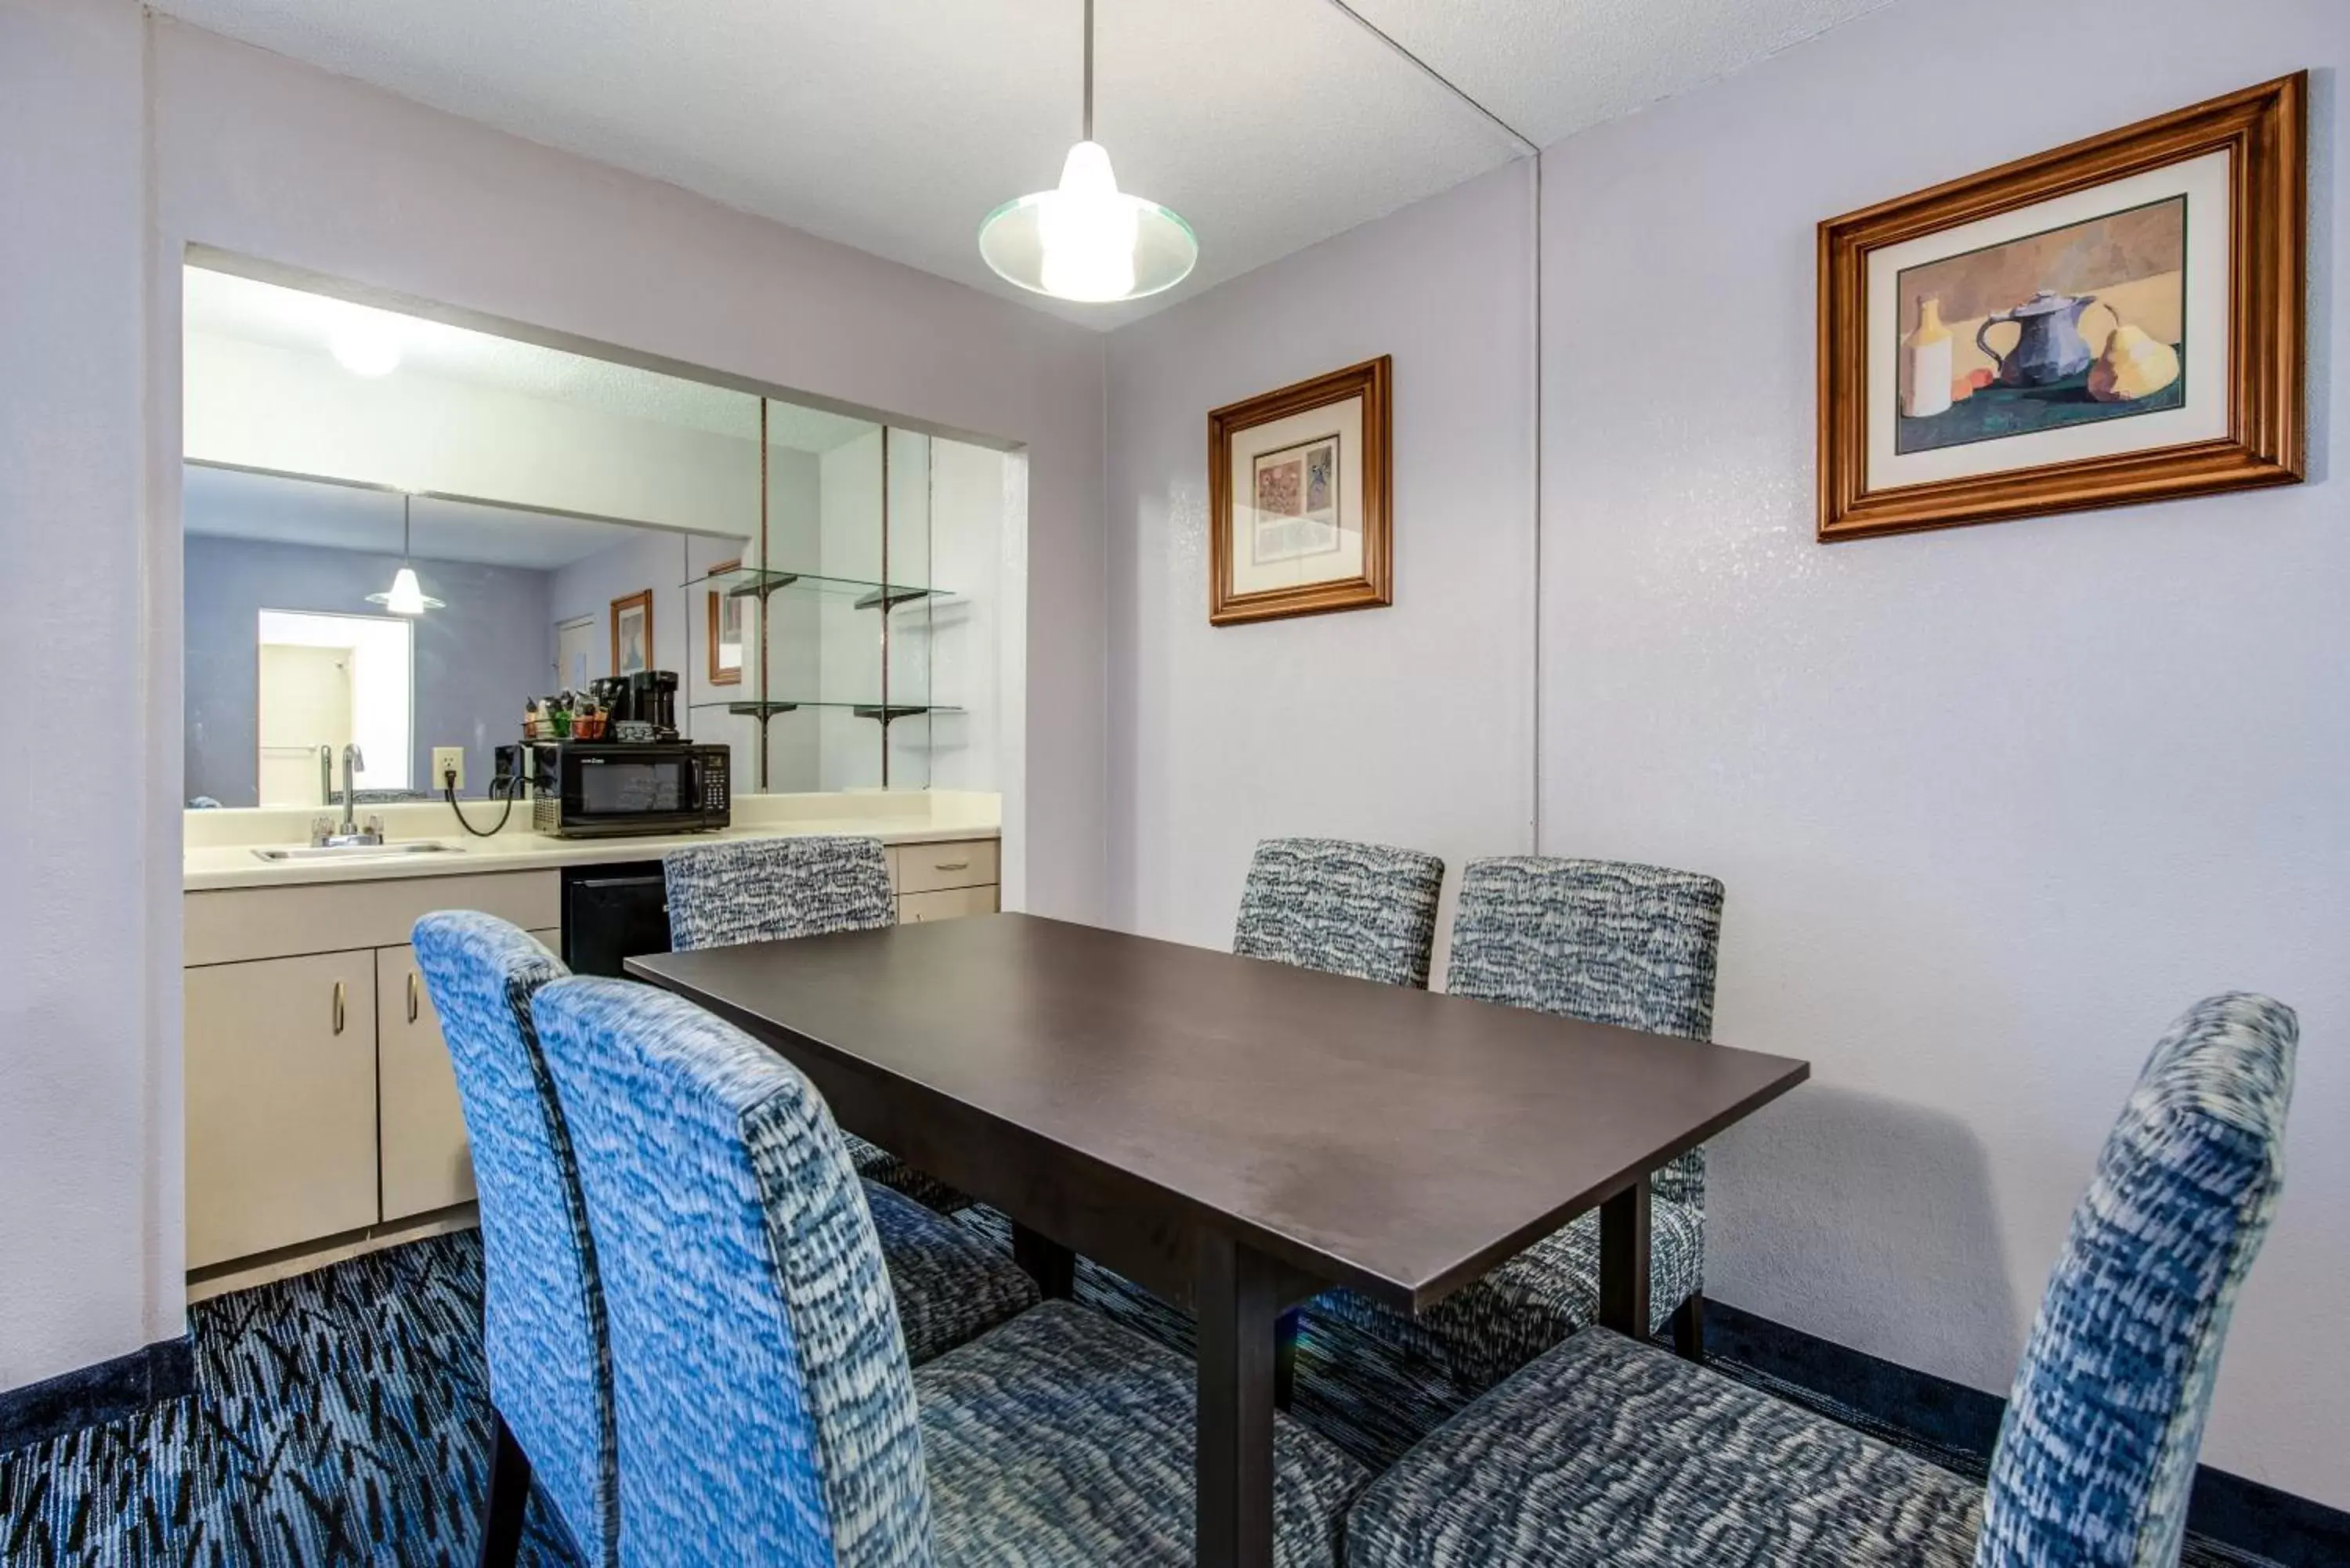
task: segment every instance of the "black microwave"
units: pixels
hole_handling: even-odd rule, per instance
[[[566,837],[591,837],[692,832],[725,828],[731,822],[730,751],[723,744],[556,741],[531,744],[529,779],[534,796],[534,826],[539,833]]]

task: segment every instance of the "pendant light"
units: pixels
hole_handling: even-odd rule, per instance
[[[402,561],[388,591],[366,596],[367,602],[382,606],[395,614],[414,617],[431,609],[446,607],[444,601],[422,594],[419,578],[411,563],[411,509],[412,497],[403,493],[402,500],[403,525]]]
[[[1107,150],[1093,140],[1093,0],[1084,0],[1083,139],[1068,151],[1058,188],[1021,197],[990,213],[980,227],[979,243],[983,256],[999,275],[1025,289],[1072,301],[1103,303],[1143,297],[1170,288],[1191,272],[1198,256],[1198,244],[1187,223],[1169,208],[1118,190]]]

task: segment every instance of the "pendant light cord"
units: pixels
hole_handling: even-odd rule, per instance
[[[1094,0],[1083,0],[1084,21],[1083,25],[1084,45],[1082,140],[1094,141],[1094,95],[1095,78],[1094,57]]]

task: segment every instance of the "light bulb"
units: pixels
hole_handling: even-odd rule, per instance
[[[1074,145],[1066,157],[1061,182],[1039,212],[1043,281],[1048,293],[1087,303],[1118,300],[1134,292],[1134,253],[1139,225],[1135,201],[1118,192],[1107,151],[1097,142],[1086,141]]]
[[[393,613],[404,615],[421,615],[426,607],[418,576],[411,567],[403,565],[397,572],[390,592],[386,597],[386,605]]]
[[[1097,303],[1141,297],[1170,287],[1189,274],[1196,261],[1199,247],[1187,224],[1170,210],[1118,189],[1107,150],[1088,140],[1071,147],[1058,187],[1019,198],[997,209],[983,223],[979,238],[983,256],[996,274],[1024,288],[1074,301]]]
[[[402,351],[397,329],[376,312],[360,313],[356,307],[330,334],[328,348],[339,364],[355,375],[372,378],[389,374],[400,364]]]

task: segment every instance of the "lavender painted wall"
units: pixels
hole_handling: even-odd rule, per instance
[[[195,535],[185,540],[186,691],[185,786],[187,796],[210,795],[229,807],[256,805],[256,612],[264,608],[356,615],[381,614],[364,596],[382,591],[400,563],[397,556]],[[448,603],[413,620],[414,728],[411,779],[416,788],[439,788],[429,769],[434,745],[464,745],[467,795],[483,795],[493,773],[492,747],[517,739],[523,699],[550,684],[547,638],[550,574],[532,569],[422,560],[414,562],[425,592]]]
[[[1531,847],[1533,334],[1529,169],[1508,167],[1120,329],[1110,339],[1113,909],[1136,929],[1209,946],[1228,944],[1249,854],[1260,837],[1323,833],[1390,842],[1461,859]],[[1217,628],[1207,624],[1205,410],[1384,353],[1394,356],[1394,605],[1386,608]]]
[[[1718,1146],[1708,1285],[1734,1303],[1898,1361],[2002,1392],[2096,1148],[2157,1034],[2195,996],[2230,986],[2267,990],[2301,1009],[2305,1029],[2282,1216],[2239,1306],[2204,1457],[2212,1463],[2338,1506],[2350,1503],[2350,1363],[2309,1350],[2308,1332],[2350,1299],[2350,865],[2349,618],[2350,535],[2332,468],[2350,433],[2341,399],[2344,172],[2335,71],[2350,60],[2350,10],[2335,0],[1911,2],[1553,150],[1546,167],[1543,846],[1702,867],[1730,888],[1717,1026],[1724,1039],[1811,1058],[1815,1082]],[[1814,542],[1814,225],[1816,220],[2307,66],[2319,71],[2312,181],[2311,483],[2293,489],[1822,547]],[[2056,94],[2015,69],[2015,38],[2074,38],[2087,50]]]
[[[1006,905],[1097,919],[1103,865],[1102,349],[1098,336],[1014,305],[148,15],[132,0],[8,0],[0,5],[0,123],[17,155],[0,160],[0,256],[11,286],[0,292],[0,448],[32,457],[0,465],[0,502],[14,549],[0,596],[10,667],[53,697],[47,743],[102,763],[74,791],[0,796],[13,965],[0,1006],[0,1387],[34,1381],[178,1334],[184,1324],[182,1047],[182,551],[180,514],[181,264],[201,244],[1017,444],[1028,534],[1008,598],[1022,671],[1004,797]]]
[[[1526,673],[1540,660],[1540,848],[1699,867],[1729,884],[1717,1037],[1811,1059],[1814,1082],[1716,1145],[1707,1288],[1721,1298],[1861,1349],[2002,1393],[2095,1151],[2156,1035],[2197,994],[2233,985],[2270,990],[2301,1009],[2305,1031],[2282,1215],[2239,1307],[2204,1459],[2334,1506],[2350,1505],[2350,1366],[2309,1346],[2350,1295],[2350,1060],[2340,1048],[2350,1016],[2349,702],[2350,620],[2339,609],[2350,545],[2330,466],[2347,432],[2332,378],[2345,358],[2337,70],[2350,56],[2350,10],[2334,0],[1991,0],[1965,8],[1912,0],[1549,151],[1544,168],[1543,517],[1539,639],[1531,608],[1533,508],[1523,481],[1528,311],[1523,168],[1428,201],[1120,330],[1111,339],[1113,909],[1137,928],[1210,945],[1225,941],[1248,840],[1299,829],[1390,837],[1462,857],[1523,848],[1536,730]],[[1812,540],[1814,229],[1819,219],[2305,66],[2315,67],[2311,484],[2289,490],[1825,547]],[[1397,608],[1222,631],[1204,622],[1204,410],[1382,350],[1397,355]],[[2078,43],[2062,93],[2017,70],[2013,40],[2034,34]]]

